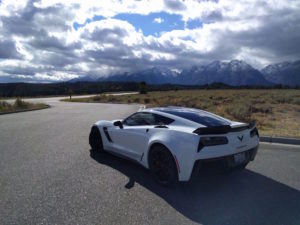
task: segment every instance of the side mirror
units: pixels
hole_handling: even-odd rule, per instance
[[[120,129],[123,129],[123,125],[121,121],[116,121],[112,124],[115,126],[119,126]]]

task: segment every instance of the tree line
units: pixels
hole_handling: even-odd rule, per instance
[[[207,85],[198,86],[176,85],[172,84],[152,85],[147,84],[144,82],[77,82],[75,83],[63,82],[61,83],[49,83],[45,84],[41,83],[0,83],[0,97],[27,97],[50,96],[74,95],[91,94],[97,94],[105,92],[113,92],[134,91],[138,91],[141,93],[147,93],[147,91],[163,91],[189,89],[270,89],[274,88],[279,89],[286,89],[291,87],[280,85],[276,85],[271,87],[261,86],[246,86],[234,87],[226,84],[220,83],[214,83]]]

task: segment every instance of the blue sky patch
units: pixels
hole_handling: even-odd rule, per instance
[[[197,19],[189,21],[188,20],[186,27],[186,28],[190,29],[194,29],[202,27],[203,23],[202,24],[201,20]]]
[[[181,19],[180,15],[173,15],[166,13],[152,13],[148,15],[130,14],[120,14],[115,16],[114,18],[127,21],[133,25],[136,29],[140,29],[143,31],[144,35],[158,35],[162,32],[172,31],[173,30],[180,29],[184,29],[184,23]],[[153,21],[157,18],[161,18],[161,23],[157,23]]]
[[[170,14],[162,12],[163,13],[152,13],[148,15],[132,14],[119,14],[113,17],[113,18],[126,21],[133,25],[137,30],[141,29],[144,35],[150,35],[159,36],[161,32],[166,32],[174,30],[182,30],[185,28],[185,24],[180,15]],[[78,31],[78,28],[86,26],[89,23],[101,20],[106,18],[100,15],[96,15],[91,19],[87,19],[84,23],[80,24],[77,22],[73,22],[73,28]],[[198,20],[193,20],[186,22],[186,28],[190,29],[194,29],[202,26],[202,21]]]

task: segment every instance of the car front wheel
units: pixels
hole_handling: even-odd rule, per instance
[[[89,143],[93,151],[98,152],[99,152],[103,151],[103,147],[101,135],[99,130],[98,127],[94,126],[93,126],[90,133],[89,138]]]
[[[150,170],[155,180],[160,184],[166,186],[171,186],[175,184],[178,180],[178,176],[176,164],[172,155],[164,146],[157,145],[152,148],[149,155],[149,164]]]

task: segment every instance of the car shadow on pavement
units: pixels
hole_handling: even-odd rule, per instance
[[[140,166],[127,160],[119,158],[108,153],[94,153],[92,150],[90,156],[95,160],[101,164],[107,165],[128,177],[129,182],[123,187],[134,190],[135,182],[162,198],[175,209],[186,217],[196,222],[204,224],[300,224],[300,191],[299,191],[265,176],[247,169],[227,174],[221,174],[216,171],[214,167],[209,167],[203,168],[196,178],[189,182],[181,183],[172,188],[162,187],[151,179],[150,174],[147,170]]]

